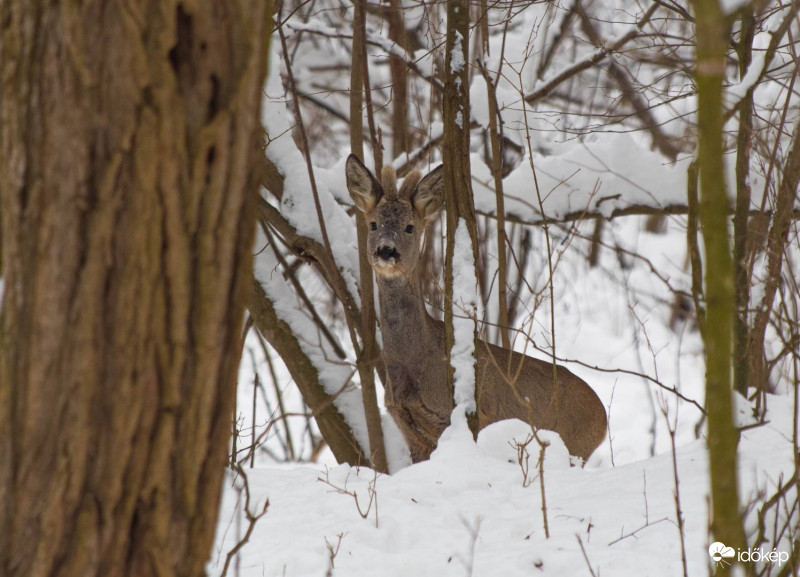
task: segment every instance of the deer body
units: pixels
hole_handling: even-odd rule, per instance
[[[393,170],[384,168],[382,184],[378,182],[356,157],[351,155],[347,163],[348,188],[356,204],[364,213],[369,227],[368,248],[370,261],[376,273],[380,300],[380,321],[387,378],[385,404],[409,444],[413,463],[429,458],[445,428],[449,425],[453,404],[452,392],[447,383],[448,364],[444,324],[427,314],[417,270],[420,237],[426,226],[442,208],[443,186],[440,166],[422,180],[417,172],[408,174],[398,194]],[[476,352],[476,392],[478,428],[501,420],[518,418],[536,427],[557,431],[572,455],[587,459],[602,441],[606,432],[606,413],[598,397],[587,384],[564,367],[557,366],[557,385],[553,381],[553,365],[479,340]]]

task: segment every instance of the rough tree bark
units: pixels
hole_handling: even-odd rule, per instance
[[[723,126],[722,85],[725,75],[726,54],[729,35],[729,24],[717,0],[697,0],[694,4],[696,19],[696,39],[698,107],[700,196],[699,214],[705,251],[705,272],[704,276],[706,304],[703,332],[706,364],[706,405],[708,417],[708,445],[711,484],[712,530],[714,539],[736,549],[746,546],[740,511],[738,493],[737,450],[738,436],[733,421],[731,366],[732,362],[732,333],[735,316],[734,270],[729,243],[728,216],[730,209],[725,187],[723,159]],[[717,574],[727,575],[730,569],[724,566]]]
[[[41,0],[12,0],[0,4],[0,193],[2,217],[3,289],[0,345],[0,572],[3,576],[202,575],[212,544],[227,452],[246,301],[251,284],[251,259],[259,148],[261,90],[266,70],[269,4],[260,0],[54,3]]]

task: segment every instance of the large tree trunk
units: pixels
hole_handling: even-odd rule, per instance
[[[245,304],[250,286],[261,90],[265,74],[269,3],[260,0],[54,3],[41,0],[12,0],[0,4],[0,163],[3,286],[0,355],[0,576],[82,575],[202,575],[214,536],[234,399]]]

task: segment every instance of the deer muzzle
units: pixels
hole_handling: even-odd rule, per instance
[[[376,256],[383,261],[389,263],[393,263],[400,260],[400,254],[394,246],[386,245],[381,245],[376,251]]]

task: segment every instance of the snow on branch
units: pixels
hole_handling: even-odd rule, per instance
[[[287,107],[287,98],[281,81],[277,42],[274,43],[270,70],[262,112],[262,122],[267,132],[266,173],[272,182],[281,181],[280,207],[276,208],[263,201],[261,211],[285,242],[295,249],[302,245],[314,256],[323,274],[344,280],[331,285],[351,316],[357,314],[359,266],[355,226],[345,210],[331,192],[324,179],[317,179],[317,189],[334,262],[330,262],[326,251],[314,249],[322,246],[323,240],[317,219],[312,217],[316,211],[305,160],[291,136],[293,120]],[[327,338],[323,338],[318,323],[311,318],[301,301],[283,277],[276,253],[276,245],[257,252],[254,264],[256,279],[262,286],[281,320],[290,326],[305,354],[319,372],[319,379],[352,430],[366,455],[370,453],[361,393],[351,384],[355,364],[341,360]],[[260,246],[266,246],[267,240],[262,237]],[[357,322],[349,317],[348,322]]]
[[[454,341],[450,356],[452,366],[454,370],[454,398],[456,407],[462,407],[466,413],[475,413],[475,352],[474,347],[475,319],[477,315],[477,282],[472,245],[466,223],[461,217],[456,228],[453,258],[453,321]]]
[[[280,66],[273,65],[281,60],[274,57],[261,116],[269,139],[266,156],[283,178],[283,192],[280,205],[280,213],[298,234],[319,242],[323,241],[317,219],[308,217],[316,212],[305,160],[292,138],[291,129],[293,124],[286,102],[286,96],[280,78]],[[343,276],[348,291],[358,305],[358,275],[359,266],[355,225],[331,192],[324,179],[317,179],[318,192],[323,215],[329,235],[331,250]]]
[[[298,296],[281,274],[278,261],[274,252],[278,248],[273,246],[260,251],[255,260],[254,266],[255,280],[261,285],[272,304],[277,316],[290,327],[303,352],[317,370],[320,382],[356,438],[365,455],[369,455],[369,443],[361,393],[353,384],[352,380],[355,370],[353,364],[339,360],[337,352],[325,338],[317,325],[304,308]],[[267,240],[262,237],[258,240],[258,246],[264,246]]]
[[[633,134],[595,133],[579,140],[553,144],[548,155],[535,155],[539,186],[543,196],[543,204],[548,223],[586,218],[609,218],[637,214],[683,214],[687,212],[687,171],[692,159],[687,156],[672,162],[666,161],[663,155],[651,149]],[[527,161],[522,163],[503,180],[506,218],[511,221],[533,224],[546,222],[538,206]],[[471,163],[476,212],[493,216],[496,212],[496,200],[491,172],[479,154],[472,154]],[[751,176],[751,209],[758,210],[761,203],[760,191],[764,190],[763,175],[753,172]],[[725,158],[727,183],[735,183],[735,156],[729,155]]]
[[[589,56],[578,62],[571,65],[544,82],[544,85],[524,97],[527,102],[533,104],[548,96],[552,91],[565,81],[594,66],[603,60],[609,55],[617,51],[630,41],[642,35],[641,29],[650,19],[658,7],[658,3],[654,3],[643,16],[628,32],[618,39],[599,49]]]
[[[399,58],[413,71],[421,78],[429,82],[440,91],[444,89],[442,81],[420,67],[417,61],[409,56],[406,51],[395,42],[371,30],[367,30],[366,44],[380,48],[388,55]],[[330,27],[317,21],[312,21],[305,23],[290,21],[285,24],[295,32],[306,32],[330,38],[352,40],[352,33],[346,33],[337,28]]]

